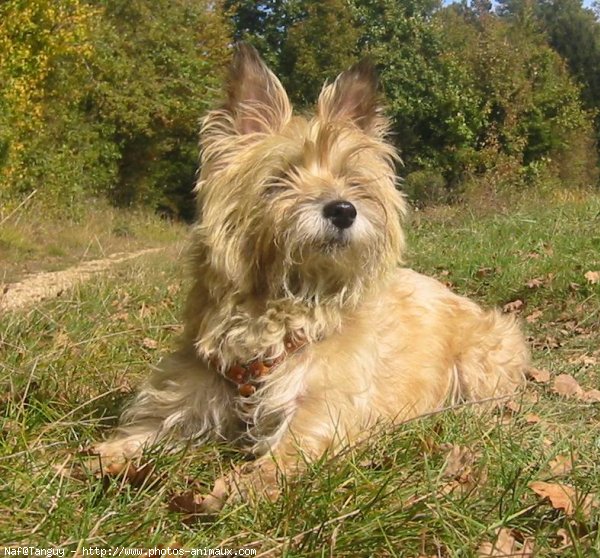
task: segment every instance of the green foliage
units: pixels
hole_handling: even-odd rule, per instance
[[[9,202],[33,191],[49,205],[63,209],[82,203],[86,195],[104,193],[120,205],[145,204],[164,207],[171,213],[190,212],[193,205],[188,201],[197,165],[197,136],[200,116],[213,101],[221,80],[220,75],[228,57],[229,25],[217,2],[190,0],[137,1],[111,0],[83,2],[75,0],[21,2],[10,0],[0,6],[0,199]]]
[[[229,31],[226,21],[212,2],[191,0],[166,0],[154,1],[104,0],[102,15],[94,34],[95,56],[89,68],[94,82],[87,95],[88,111],[111,132],[113,140],[119,151],[118,177],[110,193],[113,199],[123,205],[145,204],[162,205],[176,213],[184,209],[177,206],[189,196],[197,165],[197,137],[200,117],[213,101],[222,78],[221,71],[226,62]]]
[[[536,4],[536,13],[540,26],[546,33],[552,46],[567,62],[572,73],[583,86],[583,99],[587,107],[594,110],[596,114],[596,128],[600,131],[600,120],[597,115],[600,108],[600,23],[592,10],[585,8],[580,0],[544,0]]]
[[[314,102],[325,80],[330,79],[349,66],[355,61],[355,53],[360,32],[354,23],[346,0],[328,0],[320,2],[304,2],[302,17],[289,28],[287,41],[283,49],[282,55],[289,69],[286,82],[288,87],[294,94],[294,98],[304,105]]]
[[[565,182],[574,187],[598,184],[596,141],[600,134],[600,22],[577,0],[502,0],[494,5],[488,0],[446,5],[439,0],[268,0],[259,3],[246,0],[30,0],[6,0],[0,4],[0,203],[13,206],[32,193],[51,209],[74,211],[88,196],[102,194],[120,206],[149,205],[170,214],[192,216],[191,192],[197,165],[197,137],[200,117],[216,101],[233,39],[251,41],[281,79],[300,110],[314,103],[322,84],[366,54],[378,64],[393,126],[393,136],[405,161],[401,172],[418,198],[456,199],[466,184],[508,187]]]
[[[446,181],[442,175],[434,171],[421,170],[409,173],[402,183],[402,189],[415,206],[419,207],[428,205],[444,203],[449,201]]]
[[[381,78],[393,123],[393,131],[406,165],[405,172],[426,168],[434,168],[452,182],[457,179],[465,160],[470,157],[475,144],[477,131],[484,124],[478,98],[472,86],[472,78],[462,60],[463,55],[458,55],[447,48],[445,38],[447,31],[434,15],[439,7],[439,2],[432,0],[406,0],[402,2],[391,0],[354,0],[356,18],[364,32],[360,42],[364,52],[372,56],[381,67]]]
[[[102,172],[88,174],[87,169],[103,167],[106,158],[110,159],[112,153],[99,140],[97,126],[87,121],[77,108],[82,98],[80,84],[85,81],[85,66],[90,59],[89,24],[96,12],[77,0],[34,0],[27,2],[8,0],[0,5],[0,202],[5,203],[36,190],[38,199],[44,200],[48,207],[58,204],[66,207],[87,188],[93,187],[103,180]]]
[[[361,34],[352,16],[350,0],[325,0],[318,2],[303,0],[255,2],[230,0],[226,3],[232,14],[236,39],[250,42],[257,47],[267,62],[281,79],[293,102],[302,107],[314,103],[325,80],[332,79],[356,60],[357,42]]]

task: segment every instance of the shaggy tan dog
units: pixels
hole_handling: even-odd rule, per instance
[[[208,113],[202,131],[202,168],[197,187],[199,218],[193,237],[193,284],[185,311],[185,329],[180,350],[164,359],[124,414],[115,438],[97,446],[99,454],[113,458],[135,456],[144,446],[163,441],[224,439],[248,448],[260,458],[227,480],[223,493],[276,487],[276,471],[287,474],[306,461],[356,441],[380,423],[395,423],[438,409],[449,402],[485,399],[512,393],[521,384],[528,357],[522,334],[513,320],[454,294],[437,281],[398,267],[404,243],[400,222],[406,204],[395,186],[395,151],[385,138],[388,124],[378,103],[376,78],[370,63],[358,63],[322,89],[314,118],[294,115],[284,88],[251,47],[241,45],[234,56],[225,106]]]

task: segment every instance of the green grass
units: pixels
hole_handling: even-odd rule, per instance
[[[538,498],[527,485],[536,480],[571,484],[581,496],[600,493],[600,406],[553,395],[549,384],[531,384],[519,399],[520,411],[481,413],[471,407],[455,409],[397,427],[329,461],[317,462],[302,478],[290,480],[278,502],[233,506],[214,521],[187,524],[184,517],[167,509],[170,496],[191,486],[202,492],[240,456],[216,445],[169,455],[156,450],[149,455],[158,471],[139,489],[120,479],[100,480],[92,474],[78,478],[61,475],[56,467],[72,461],[78,447],[103,437],[113,425],[120,406],[158,358],[174,346],[185,289],[178,244],[166,252],[119,266],[111,275],[103,275],[57,300],[0,319],[0,543],[60,546],[73,550],[83,547],[145,547],[180,544],[186,547],[250,547],[290,557],[325,556],[475,557],[480,543],[494,540],[497,528],[508,527],[518,539],[534,538],[537,557],[600,557],[599,508],[569,517]],[[505,214],[450,208],[431,209],[414,215],[410,224],[408,265],[453,284],[453,288],[491,306],[522,299],[524,319],[539,310],[542,314],[526,326],[537,368],[574,375],[586,390],[600,386],[600,322],[600,287],[586,282],[584,272],[600,269],[600,197],[522,205]],[[450,447],[467,446],[474,457],[470,470],[448,477],[443,464]],[[560,476],[551,472],[551,460],[565,454],[573,455],[574,469]],[[565,549],[559,534],[563,528],[574,544]],[[544,285],[531,289],[526,282],[544,276]],[[156,349],[148,349],[147,337],[157,342]],[[528,421],[528,414],[538,415],[539,422]]]
[[[186,226],[166,221],[147,211],[134,211],[115,208],[99,200],[90,200],[85,209],[76,214],[64,217],[46,213],[44,208],[35,205],[4,215],[0,209],[0,282],[14,282],[29,274],[42,271],[52,271],[74,265],[84,260],[102,258],[117,252],[129,252],[169,244],[185,235]]]

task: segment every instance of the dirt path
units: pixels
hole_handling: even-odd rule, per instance
[[[94,275],[107,270],[116,264],[148,254],[162,250],[164,248],[152,248],[129,253],[123,252],[113,254],[107,258],[88,261],[65,270],[54,272],[42,272],[16,283],[0,286],[0,316],[7,311],[21,309],[46,299],[58,296],[76,284],[89,279]]]

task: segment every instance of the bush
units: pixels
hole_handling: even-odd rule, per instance
[[[402,189],[413,204],[419,207],[447,203],[449,199],[446,182],[443,176],[438,172],[427,170],[410,172],[402,182]]]

